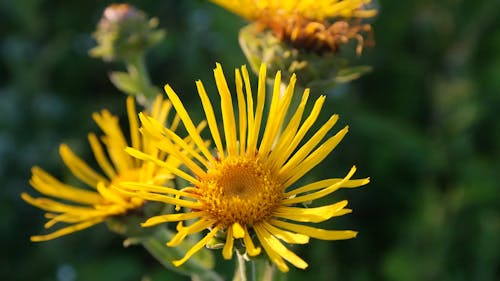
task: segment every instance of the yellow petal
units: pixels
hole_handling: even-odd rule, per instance
[[[320,96],[315,102],[313,108],[308,116],[295,134],[293,134],[293,139],[285,143],[282,150],[276,152],[279,157],[275,165],[277,167],[281,167],[290,156],[297,147],[311,127],[314,124],[318,117],[325,100],[325,96]]]
[[[234,112],[231,95],[221,66],[218,62],[214,71],[214,75],[216,82],[217,87],[221,100],[221,110],[222,114],[226,145],[228,156],[237,156],[237,141],[235,120],[234,116]]]
[[[287,160],[288,156],[281,155],[286,151],[295,135],[300,124],[301,119],[309,96],[309,89],[306,89],[303,94],[301,101],[292,117],[283,131],[269,157],[269,161],[273,166],[273,170],[275,169]]]
[[[310,237],[323,240],[339,240],[350,239],[356,237],[357,232],[349,230],[327,230],[301,225],[291,223],[273,219],[270,222],[272,225],[300,233],[304,234]]]
[[[101,222],[105,219],[103,218],[100,218],[89,221],[86,221],[78,224],[69,226],[58,230],[50,234],[44,235],[33,236],[30,238],[32,242],[37,242],[51,240],[74,232],[79,231],[92,226]]]
[[[241,225],[237,222],[236,222],[232,224],[233,235],[235,239],[243,238],[245,235],[245,231]]]
[[[169,85],[165,85],[165,90],[170,100],[175,108],[185,127],[191,137],[205,157],[211,162],[216,161],[212,155],[209,150],[205,147],[204,142],[193,123],[189,115],[184,106],[177,95]]]
[[[277,209],[273,214],[274,216],[292,220],[296,221],[307,222],[321,222],[331,218],[335,216],[339,216],[345,214],[343,208],[348,204],[347,200],[344,200],[337,203],[330,205],[320,207],[312,208],[290,207],[282,206]]]
[[[32,167],[32,176],[29,182],[35,189],[42,193],[46,195],[71,201],[82,204],[89,204],[89,205],[102,203],[102,197],[97,193],[93,191],[90,191],[64,184],[40,168],[36,167]]]
[[[291,170],[300,164],[311,152],[316,146],[330,130],[338,120],[338,115],[333,115],[311,138],[297,151],[293,155],[280,170],[280,174],[287,174]]]
[[[205,89],[201,81],[196,81],[196,84],[199,95],[202,102],[203,108],[205,112],[206,119],[208,123],[211,134],[221,159],[225,159],[224,151],[224,147],[223,147],[218,127],[216,118],[214,113],[213,108]]]
[[[246,148],[246,138],[247,120],[246,105],[242,87],[243,87],[242,82],[240,71],[237,68],[235,71],[235,79],[237,95],[239,114],[239,134],[240,132],[239,139],[240,151],[240,155],[244,155]]]
[[[257,106],[255,112],[255,118],[253,122],[252,130],[249,131],[247,148],[247,155],[255,155],[261,125],[264,106],[265,102],[266,92],[266,68],[265,64],[261,64],[259,75],[258,87],[257,100]]]
[[[130,96],[128,96],[126,101],[127,111],[129,122],[129,126],[131,138],[131,143],[132,147],[136,149],[140,149],[140,143],[139,130],[137,117],[137,113],[135,107],[135,101],[134,97]]]
[[[231,259],[233,255],[233,251],[234,239],[232,232],[232,227],[227,228],[226,239],[223,249],[222,254],[224,258],[224,259],[229,260]]]
[[[76,177],[84,182],[90,186],[96,188],[98,182],[107,182],[109,181],[91,168],[82,160],[72,152],[70,148],[66,144],[61,144],[59,151],[63,161],[66,165]]]
[[[187,235],[191,235],[192,234],[197,233],[213,225],[214,222],[210,220],[202,219],[186,227],[182,227],[182,224],[178,224],[177,228],[178,232],[167,244],[167,246],[172,247],[178,246],[184,239]]]
[[[309,238],[307,235],[294,233],[285,230],[279,229],[266,222],[263,222],[262,224],[264,228],[268,231],[274,236],[282,240],[287,243],[292,244],[306,244],[309,242]]]
[[[172,165],[157,158],[142,152],[129,147],[124,150],[132,156],[142,160],[151,161],[159,166],[164,168],[166,169],[173,174],[174,174],[194,184],[195,185],[200,185],[199,181],[190,175],[177,168],[175,165]]]
[[[125,206],[129,203],[126,200],[117,193],[109,189],[109,187],[102,183],[98,183],[98,184],[97,188],[100,195],[106,200],[115,204],[123,206]]]
[[[202,239],[189,250],[188,251],[182,259],[173,261],[172,263],[177,267],[183,264],[184,263],[193,255],[206,245],[208,241],[214,237],[217,233],[219,229],[220,228],[216,227],[213,229]]]
[[[120,182],[119,187],[132,190],[139,191],[143,191],[156,193],[167,194],[177,195],[192,198],[196,198],[200,197],[191,192],[187,192],[183,190],[187,188],[180,190],[173,188],[161,185],[150,184],[146,183],[134,182]]]
[[[356,166],[353,166],[345,178],[335,183],[330,186],[319,191],[296,197],[292,198],[285,199],[281,202],[285,205],[311,201],[328,195],[332,193],[340,188],[345,187],[347,183],[351,184],[359,184],[363,185],[368,183],[369,179],[348,181],[354,174],[356,170]]]
[[[298,268],[303,269],[307,268],[308,264],[294,253],[286,248],[282,243],[268,232],[262,226],[256,225],[255,227],[256,233],[265,249],[268,254],[270,250],[289,262]],[[278,267],[279,269],[279,264]]]
[[[102,147],[96,135],[92,133],[88,133],[88,140],[89,142],[95,158],[98,164],[110,180],[111,179],[117,176],[115,170],[111,164],[108,160],[107,156],[106,156]]]
[[[245,234],[243,238],[244,243],[248,254],[250,256],[256,256],[260,254],[261,252],[261,248],[259,247],[255,247],[254,243],[253,242],[247,229],[245,227]]]
[[[330,153],[340,142],[348,131],[347,125],[346,127],[330,138],[319,147],[316,149],[303,161],[284,175],[283,176],[288,178],[284,184],[284,186],[289,186],[293,184],[305,174],[326,158]],[[281,172],[280,170],[280,175],[282,175]]]
[[[149,218],[147,221],[141,224],[142,227],[148,227],[162,223],[171,222],[181,221],[202,217],[200,216],[206,215],[202,212],[191,212],[187,213],[169,214],[164,215],[160,215]]]

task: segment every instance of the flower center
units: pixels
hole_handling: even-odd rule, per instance
[[[234,158],[229,158],[215,164],[215,166],[208,170],[207,176],[201,180],[201,185],[199,186],[200,200],[204,204],[204,209],[212,218],[225,227],[229,226],[236,222],[242,225],[251,225],[269,217],[280,203],[283,193],[282,187],[275,174],[256,158],[238,157]]]

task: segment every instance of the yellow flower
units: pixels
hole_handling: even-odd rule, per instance
[[[225,234],[226,238],[222,253],[225,259],[231,259],[235,243],[241,238],[249,257],[259,255],[262,246],[270,259],[282,271],[289,271],[284,259],[299,268],[307,268],[307,263],[287,248],[281,241],[291,244],[305,244],[312,238],[327,240],[349,239],[356,236],[356,232],[348,230],[327,230],[301,224],[322,222],[334,217],[349,213],[346,200],[319,207],[306,208],[302,205],[330,194],[340,188],[350,188],[364,185],[370,182],[368,178],[351,180],[356,168],[354,166],[344,178],[331,178],[296,187],[297,181],[318,164],[334,149],[347,132],[347,127],[324,140],[339,117],[334,115],[315,132],[311,132],[311,127],[315,124],[325,100],[324,96],[319,97],[307,117],[303,118],[310,91],[305,89],[297,108],[290,108],[296,80],[295,74],[284,92],[280,91],[281,79],[280,71],[276,74],[271,102],[267,119],[263,117],[265,108],[266,68],[263,64],[260,69],[256,102],[252,96],[252,91],[246,66],[235,72],[236,84],[237,114],[233,110],[233,99],[221,67],[218,63],[214,72],[220,99],[223,129],[222,135],[211,103],[202,83],[197,80],[196,85],[200,96],[216,151],[216,156],[207,148],[179,97],[168,84],[165,88],[166,92],[199,152],[192,149],[176,134],[153,119],[140,116],[145,134],[157,140],[157,147],[180,159],[193,175],[187,173],[152,155],[133,149],[126,150],[139,159],[151,161],[189,182],[188,186],[180,190],[159,185],[128,182],[122,182],[121,186],[131,195],[136,194],[147,200],[158,201],[190,209],[192,211],[150,217],[143,225],[145,227],[167,222],[178,222],[177,233],[166,245],[177,246],[189,235],[209,229],[209,233],[190,249],[182,259],[174,261],[174,265],[180,266],[205,245],[219,232]],[[294,112],[289,122],[285,121],[288,112]],[[181,222],[192,219],[196,221],[186,226]],[[253,244],[256,238],[259,244]]]
[[[361,32],[371,32],[371,26],[367,24],[361,24],[359,19],[375,17],[377,10],[365,8],[370,4],[372,0],[264,0],[211,0],[215,3],[237,14],[246,19],[257,23],[260,28],[270,28],[280,40],[289,42],[296,47],[320,52],[327,50],[338,51],[340,45],[346,43],[352,38],[358,41],[357,52],[361,53],[364,42]]]
[[[59,149],[61,157],[74,176],[92,189],[87,189],[65,184],[38,167],[33,167],[30,183],[34,188],[44,195],[59,199],[55,200],[48,198],[34,198],[26,193],[22,193],[22,197],[26,202],[46,211],[45,217],[49,219],[44,228],[50,228],[60,222],[68,225],[46,235],[32,236],[31,241],[46,241],[81,230],[102,222],[110,217],[122,215],[139,208],[143,205],[144,200],[137,197],[125,196],[114,187],[121,181],[135,181],[159,184],[163,184],[173,176],[165,170],[157,168],[154,164],[141,161],[130,156],[123,150],[129,146],[155,156],[174,166],[180,165],[176,158],[168,157],[152,145],[150,141],[140,136],[134,98],[128,97],[126,104],[129,122],[131,144],[127,143],[117,117],[104,110],[100,113],[94,113],[92,117],[105,134],[100,138],[106,149],[104,150],[97,136],[92,133],[88,134],[88,139],[97,163],[105,174],[103,175],[90,167],[80,158],[74,154],[66,144],[62,144]],[[172,104],[158,96],[154,103],[150,112],[153,118],[164,125]],[[177,125],[180,119],[176,118],[171,126],[172,131]]]

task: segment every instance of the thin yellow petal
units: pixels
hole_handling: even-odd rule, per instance
[[[129,203],[128,202],[118,194],[109,189],[109,187],[102,183],[98,183],[97,189],[99,193],[102,197],[108,201],[121,206],[125,206]]]
[[[160,215],[149,218],[149,219],[140,225],[143,227],[148,227],[156,225],[162,223],[170,222],[174,222],[192,219],[202,217],[200,216],[207,215],[202,212],[191,212],[187,213],[169,214],[164,215]]]
[[[280,271],[284,272],[288,272],[289,268],[283,259],[271,246],[264,238],[262,234],[256,229],[256,233],[259,240],[269,258],[277,267]]]
[[[94,220],[84,222],[74,225],[69,226],[58,230],[52,233],[45,235],[39,235],[30,237],[31,241],[33,242],[37,242],[50,240],[78,231],[88,228],[103,221],[105,219],[103,218],[99,218]]]
[[[239,135],[240,155],[243,155],[246,150],[246,142],[247,118],[245,98],[243,92],[242,78],[240,72],[237,68],[235,71],[236,88],[238,104],[239,114]]]
[[[261,248],[255,246],[249,233],[247,228],[245,226],[245,234],[243,238],[244,244],[245,244],[246,250],[249,256],[256,256],[260,254],[261,252]]]
[[[93,210],[92,208],[79,206],[70,205],[66,204],[46,198],[34,198],[26,193],[22,193],[21,198],[28,203],[41,209],[52,212],[59,212],[57,213],[66,212],[92,212]]]
[[[182,151],[177,148],[175,144],[171,142],[169,138],[163,138],[159,146],[160,148],[164,149],[171,155],[177,159],[183,164],[187,167],[198,177],[202,177],[206,175],[206,172],[195,162],[192,159],[186,152],[192,151],[191,154],[196,152],[189,147],[185,142],[181,142],[187,147]],[[169,133],[176,134],[170,131],[169,130]]]
[[[166,169],[173,174],[174,174],[194,184],[194,185],[198,185],[200,184],[198,180],[186,173],[174,166],[169,164],[168,162],[165,162],[152,156],[136,150],[132,148],[129,147],[124,150],[132,156],[140,159],[143,160],[151,161],[159,166],[164,168]]]
[[[135,107],[135,101],[134,97],[130,96],[128,96],[126,102],[128,118],[129,122],[129,126],[131,138],[131,146],[136,149],[140,149],[140,140],[138,122],[137,117],[137,113]]]
[[[344,180],[344,178],[334,178],[332,179],[328,179],[308,184],[299,188],[296,188],[285,193],[284,196],[289,198],[297,195],[303,193],[309,192],[328,187],[337,183]],[[351,180],[345,181],[342,187],[347,188],[353,188],[362,186],[370,182],[370,178],[365,178],[363,179]]]
[[[290,207],[282,206],[277,209],[273,215],[279,217],[296,221],[305,222],[313,222],[318,223],[339,215],[344,214],[343,208],[348,204],[347,200],[343,200],[334,204],[320,207],[312,208]]]
[[[187,141],[188,140],[183,139],[170,129],[163,127],[163,125],[156,120],[150,117],[145,116],[144,114],[140,113],[139,116],[140,119],[146,134],[148,134],[155,138],[160,139],[156,144],[159,148],[169,153],[170,153],[174,150],[180,150],[199,161],[203,165],[206,167],[208,166],[206,159],[197,152]],[[165,136],[168,136],[176,145],[180,146],[181,150],[177,146],[171,147],[169,141],[167,145],[165,142]],[[200,123],[199,127],[204,124]]]
[[[102,138],[103,142],[106,146],[108,153],[113,164],[118,173],[134,168],[133,159],[125,153],[124,153],[123,149],[128,146],[128,144],[124,136],[121,128],[119,122],[118,117],[114,116],[107,110],[102,110],[100,114],[96,113],[92,114],[92,117],[94,120],[105,134]]]
[[[287,181],[284,184],[284,186],[289,186],[293,184],[305,174],[326,158],[330,153],[340,142],[348,131],[347,125],[346,127],[330,138],[315,150],[303,161],[298,165],[289,171],[286,175],[279,173],[285,177],[289,177]]]
[[[218,62],[214,71],[214,76],[216,81],[216,85],[221,99],[221,110],[222,114],[226,145],[228,156],[237,156],[237,142],[236,127],[234,115],[234,112],[231,95],[221,66]]]
[[[61,144],[59,151],[63,161],[66,165],[76,177],[84,182],[90,186],[96,188],[98,182],[107,182],[109,181],[91,168],[82,160],[72,152],[70,148],[66,144]]]
[[[191,235],[192,234],[197,233],[213,225],[213,221],[204,219],[201,219],[191,225],[190,225],[186,227],[178,227],[182,225],[180,223],[177,228],[178,232],[167,244],[167,246],[172,247],[178,246],[185,238],[187,235]]]
[[[269,233],[287,243],[292,244],[306,244],[309,242],[309,238],[307,235],[294,233],[285,230],[279,229],[270,224],[266,222],[263,222],[262,225]]]
[[[324,137],[330,130],[338,120],[338,115],[333,115],[310,139],[297,151],[293,155],[280,170],[280,173],[287,174],[290,170],[294,168],[306,158],[316,146]]]
[[[293,135],[293,139],[284,145],[284,149],[279,151],[280,153],[278,154],[279,158],[277,158],[275,165],[277,167],[281,167],[291,155],[306,134],[317,119],[323,105],[325,101],[325,96],[320,96],[315,102],[314,106],[309,115],[302,124],[297,132]]]
[[[222,252],[222,254],[224,259],[229,260],[232,258],[233,254],[234,237],[233,234],[232,227],[227,228],[226,239]]]
[[[327,230],[301,225],[291,223],[273,219],[269,222],[273,225],[299,233],[301,233],[310,237],[323,240],[339,240],[350,239],[356,237],[357,232],[349,230]]]
[[[302,116],[309,96],[309,89],[306,89],[303,94],[301,101],[285,129],[282,132],[276,144],[269,157],[269,161],[273,166],[273,170],[277,169],[277,167],[287,160],[288,156],[284,157],[282,155],[283,151],[287,150],[299,127]],[[276,161],[281,159],[280,163]]]
[[[266,248],[266,252],[269,253],[268,249],[272,249],[272,251],[276,253],[283,258],[298,268],[303,269],[307,268],[308,264],[294,253],[286,248],[283,244],[260,225],[255,226],[256,233],[260,240],[262,245]]]
[[[217,233],[219,229],[220,228],[216,227],[213,229],[202,239],[189,250],[182,259],[173,261],[172,263],[177,267],[183,264],[192,256],[207,244],[209,240],[213,238]]]
[[[266,93],[266,68],[265,64],[261,64],[259,75],[258,87],[257,100],[257,106],[255,112],[255,118],[253,124],[252,131],[249,131],[248,140],[247,151],[247,155],[253,155],[256,153],[258,138],[259,140],[259,134],[262,121],[262,118],[265,101]]]
[[[30,183],[35,189],[44,194],[50,196],[68,200],[76,203],[85,204],[98,204],[102,202],[102,198],[95,192],[82,189],[78,188],[68,185],[64,184],[41,169],[37,167],[32,167],[32,176],[30,180]]]
[[[114,167],[112,166],[104,152],[104,151],[96,135],[92,133],[88,133],[88,140],[89,142],[95,158],[98,164],[104,172],[109,179],[114,179],[112,178],[116,177],[116,173]]]
[[[179,196],[187,197],[196,199],[200,196],[191,192],[187,192],[183,190],[180,190],[173,188],[161,185],[157,185],[153,184],[137,182],[120,182],[119,185],[122,188],[129,189],[137,191],[143,191],[156,193],[176,195]]]
[[[169,85],[165,85],[165,90],[170,100],[175,108],[183,123],[186,129],[191,137],[205,157],[211,162],[215,161],[214,157],[206,147],[203,140],[199,134],[190,117],[184,106],[177,95]]]
[[[210,131],[218,152],[221,159],[225,158],[224,151],[225,153],[222,143],[218,127],[216,118],[214,113],[213,108],[205,89],[201,81],[196,81],[196,84],[199,95],[202,102],[203,108],[205,112],[206,119],[208,123]]]
[[[200,208],[200,203],[192,201],[185,200],[174,197],[159,194],[146,192],[142,191],[133,192],[121,189],[116,190],[131,197],[138,197],[147,200],[162,202],[169,204],[182,206],[187,208],[196,209]]]
[[[261,143],[259,147],[259,155],[267,156],[267,155],[271,148],[271,145],[275,142],[280,118],[280,114],[278,106],[281,94],[280,92],[281,84],[281,73],[282,72],[278,71],[275,76],[273,91],[266,125],[265,126],[264,132]]]
[[[358,180],[349,180],[353,175],[356,169],[353,166],[350,171],[346,177],[340,181],[333,184],[328,187],[316,192],[303,195],[292,198],[284,199],[282,202],[283,205],[293,204],[297,203],[308,202],[328,195],[343,187],[348,187],[347,184],[350,184],[353,188],[352,184],[355,183],[354,187],[358,187],[366,184],[370,181],[368,179]]]
[[[250,80],[249,79],[249,75],[247,69],[245,65],[244,64],[241,68],[243,79],[245,85],[245,89],[247,108],[248,131],[246,143],[247,151],[251,135],[254,129],[254,110],[253,97]],[[251,154],[246,154],[249,155]]]

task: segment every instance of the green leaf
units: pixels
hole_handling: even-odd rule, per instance
[[[126,72],[112,72],[110,75],[110,79],[113,84],[120,90],[125,93],[131,95],[135,95],[141,91],[140,85],[139,81],[138,81],[128,73]]]

